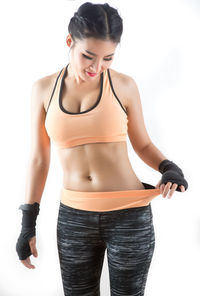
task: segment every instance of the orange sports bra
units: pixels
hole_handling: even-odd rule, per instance
[[[96,102],[92,107],[85,111],[78,113],[69,112],[62,106],[62,92],[64,80],[69,64],[61,70],[56,80],[48,106],[45,121],[45,128],[51,140],[55,145],[59,149],[67,148],[88,143],[105,142],[111,142],[126,141],[127,131],[127,124],[128,122],[127,113],[114,91],[112,83],[109,69],[108,69],[101,73],[100,91]]]

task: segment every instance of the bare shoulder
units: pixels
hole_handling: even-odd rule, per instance
[[[127,110],[130,99],[130,94],[132,94],[132,97],[137,88],[137,86],[135,80],[130,76],[124,73],[119,72],[113,69],[109,68],[111,76],[113,83],[114,88],[116,91],[119,97],[126,108]]]
[[[113,78],[119,79],[122,83],[127,83],[131,81],[132,80],[134,79],[130,76],[126,74],[115,70],[111,68],[109,68],[111,74]]]
[[[42,77],[38,79],[33,83],[33,87],[37,89],[40,96],[39,96],[42,101],[45,111],[47,110],[47,106],[52,92],[53,90],[54,85],[59,74],[60,70],[56,72],[55,72],[52,74]]]

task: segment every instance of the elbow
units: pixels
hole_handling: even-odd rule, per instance
[[[152,145],[154,144],[151,142],[148,143],[141,148],[137,149],[137,154],[140,155],[144,155],[142,154],[146,153],[146,149]]]
[[[42,156],[34,155],[35,156],[30,156],[30,163],[35,166],[42,166],[49,167],[50,163],[50,157],[45,155],[46,156]]]
[[[37,148],[32,147],[34,148],[31,149],[30,157],[29,157],[31,164],[38,166],[49,166],[50,162],[50,146],[47,147]]]

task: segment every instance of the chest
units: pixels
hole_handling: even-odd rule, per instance
[[[105,72],[101,74],[100,81],[96,83],[101,83],[92,88],[80,91],[80,87],[76,88],[64,79],[67,68],[65,68],[65,72],[63,72],[54,96],[49,105],[48,111],[45,118],[45,127],[48,134],[52,141],[57,147],[62,149],[76,146],[88,143],[126,141],[128,120],[125,105],[125,100],[123,101],[115,88],[114,90],[114,83],[117,85],[116,81],[112,82],[109,74],[105,73]],[[120,90],[120,94],[124,90]]]
[[[88,87],[76,87],[72,84],[68,82],[64,82],[62,89],[61,103],[64,109],[68,111],[73,113],[77,113],[85,111],[91,108],[97,102],[100,95],[101,89],[101,85],[100,80],[99,82]],[[127,111],[127,99],[125,95],[125,86],[122,79],[120,77],[114,70],[110,69],[110,71],[112,79],[112,85],[115,92],[115,93],[120,100],[121,103],[126,111]],[[44,103],[45,110],[47,110],[48,99]]]
[[[86,88],[76,87],[68,82],[64,82],[62,90],[62,95],[60,99],[63,107],[66,110],[73,113],[79,113],[87,110],[91,108],[96,102],[99,96],[100,92],[100,88],[101,88],[99,83],[95,85],[91,85],[90,87]]]

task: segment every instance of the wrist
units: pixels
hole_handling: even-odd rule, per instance
[[[163,174],[166,169],[167,166],[172,163],[169,159],[164,159],[166,160],[161,161],[159,165],[158,169],[161,174]]]
[[[39,214],[40,206],[40,204],[36,202],[32,204],[29,204],[27,203],[20,205],[19,209],[23,210],[28,211],[34,212]]]
[[[179,174],[183,177],[184,177],[182,170],[177,166],[174,162],[167,159],[163,160],[159,165],[159,171],[162,175],[163,174],[168,171],[173,171]]]
[[[23,217],[22,215],[22,221],[21,226],[22,224],[22,229],[30,229],[35,227],[36,225],[36,220],[40,210],[39,206],[41,206],[37,203],[33,203],[35,204],[23,204],[18,208],[22,210]]]

